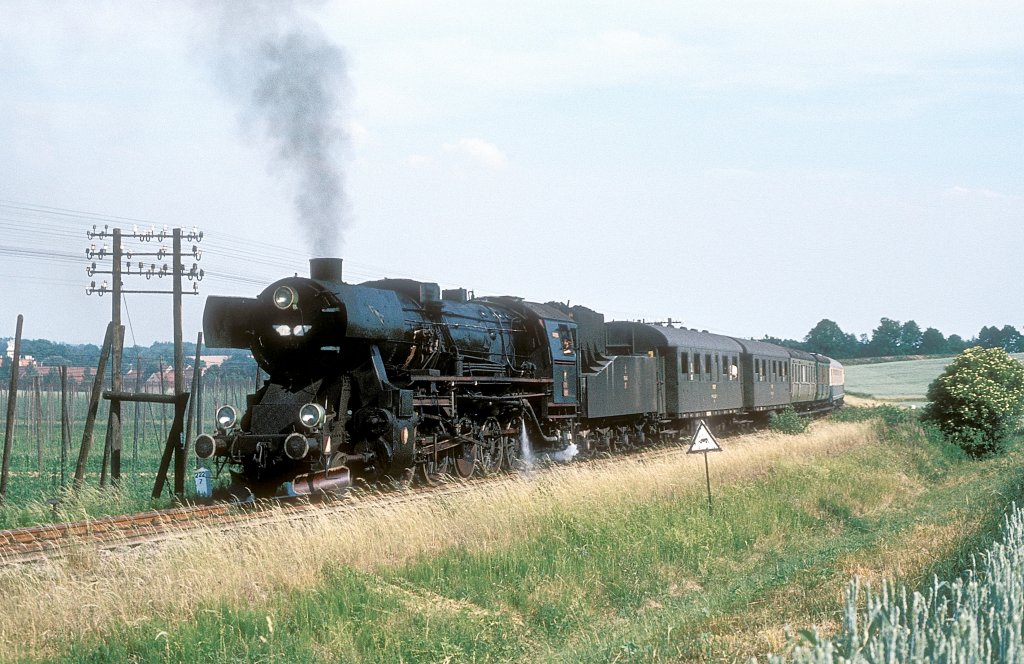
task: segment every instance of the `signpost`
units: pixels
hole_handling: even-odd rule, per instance
[[[706,424],[702,419],[693,436],[690,447],[686,453],[690,454],[703,453],[705,464],[705,470],[707,489],[709,515],[712,511],[712,502],[709,471],[707,452],[722,451],[722,449]]]

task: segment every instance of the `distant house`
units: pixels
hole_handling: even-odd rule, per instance
[[[218,366],[222,365],[226,360],[230,359],[231,355],[203,355],[201,358],[207,368]]]
[[[60,366],[55,366],[29,365],[21,364],[19,376],[19,380],[33,376],[48,377],[52,376],[50,384],[53,385],[59,384],[59,380]],[[95,372],[94,368],[84,367],[67,367],[69,384],[73,386],[80,385],[91,382],[93,376]]]
[[[142,391],[149,393],[159,393],[174,394],[175,373],[174,369],[169,367],[165,367],[162,379],[159,371],[153,373],[145,380]],[[186,391],[190,390],[194,372],[192,367],[186,367],[183,372],[184,384]],[[161,391],[161,379],[163,388]]]

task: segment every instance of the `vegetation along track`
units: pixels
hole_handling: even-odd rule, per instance
[[[194,505],[72,522],[40,525],[0,531],[0,566],[36,562],[64,554],[68,549],[87,545],[98,550],[113,550],[184,537],[200,528],[224,530],[243,527],[252,527],[285,520],[299,520],[308,516],[310,510],[356,511],[385,503],[413,502],[467,491],[487,478],[465,480],[453,479],[435,486],[421,486],[396,490],[379,487],[349,491],[340,499],[324,502],[264,500],[249,504],[219,503],[208,505]],[[597,466],[633,461],[647,462],[680,453],[680,442],[670,442],[664,445],[640,448],[627,455],[600,455],[584,460],[588,465]],[[544,470],[542,465],[529,470]]]

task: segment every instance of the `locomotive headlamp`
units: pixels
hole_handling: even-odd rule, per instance
[[[230,429],[235,426],[238,416],[238,411],[232,406],[228,405],[224,405],[216,411],[215,419],[217,428],[223,431]]]
[[[303,426],[312,429],[320,426],[325,422],[326,414],[324,407],[316,403],[307,403],[300,408],[299,415],[299,419]]]
[[[210,434],[199,434],[194,443],[194,448],[196,456],[202,459],[207,459],[213,457],[217,449],[216,441]]]
[[[280,286],[273,292],[273,301],[275,306],[279,309],[286,310],[295,306],[298,300],[298,294],[291,286]]]
[[[286,439],[284,445],[285,455],[294,460],[300,460],[306,457],[309,453],[311,448],[308,440],[303,434],[297,433],[292,433]]]

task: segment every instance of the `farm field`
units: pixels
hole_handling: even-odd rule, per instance
[[[938,376],[953,358],[930,359],[887,362],[846,366],[846,390],[850,393],[872,397],[879,400],[905,402],[909,405],[922,405],[926,403],[925,395],[929,384]],[[1024,352],[1011,355],[1024,363]]]
[[[173,408],[159,404],[125,404],[122,408],[122,481],[115,491],[110,488],[111,479],[107,476],[104,488],[100,489],[109,406],[105,399],[99,405],[84,477],[84,490],[76,494],[66,489],[72,482],[83,439],[89,396],[85,389],[71,390],[68,396],[70,439],[68,449],[62,451],[61,430],[61,395],[58,389],[19,389],[17,396],[6,501],[0,507],[0,529],[48,522],[73,520],[168,507],[173,504],[171,478],[160,500],[150,496],[173,417]],[[225,403],[244,404],[245,394],[253,389],[253,382],[215,380],[201,386],[203,406],[193,425],[193,436],[210,428],[217,407]],[[192,474],[198,461],[194,456],[186,460],[185,497],[195,495]],[[5,428],[9,390],[0,389],[0,432]]]
[[[809,433],[797,436],[763,433],[723,440],[724,452],[710,457],[715,509],[709,515],[701,460],[682,451],[647,461],[628,458],[592,468],[578,463],[543,473],[503,477],[456,498],[423,503],[382,505],[356,520],[333,518],[328,511],[315,521],[254,531],[211,532],[192,539],[114,556],[80,554],[47,567],[5,570],[0,579],[8,600],[0,611],[0,652],[12,659],[36,661],[548,661],[737,661],[786,649],[785,633],[816,625],[826,634],[837,632],[843,619],[842,593],[853,573],[877,585],[886,576],[922,588],[934,574],[951,579],[997,534],[1004,508],[1020,497],[1024,455],[1019,441],[1004,458],[966,462],[958,452],[927,438],[910,416],[892,410],[867,421],[864,409],[849,409],[840,418],[816,422]]]

